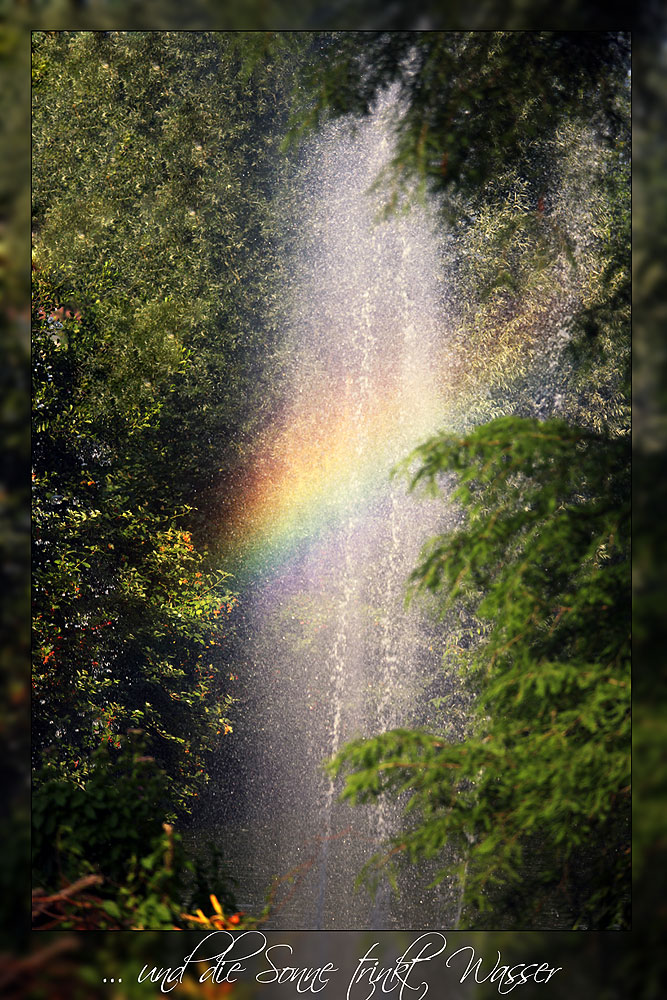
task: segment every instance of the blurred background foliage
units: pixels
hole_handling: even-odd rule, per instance
[[[238,600],[215,552],[219,506],[229,499],[251,443],[272,412],[281,377],[279,292],[285,283],[277,194],[291,159],[277,154],[300,56],[289,33],[267,52],[263,39],[247,32],[34,32],[32,35],[32,338],[33,635],[32,652],[33,864],[38,927],[165,927],[188,926],[189,882],[204,884],[201,863],[184,855],[179,830],[169,832],[171,861],[165,860],[163,824],[184,823],[209,780],[210,761],[225,761],[225,741],[233,731],[233,613]],[[71,892],[91,874],[102,876],[94,897]],[[235,908],[230,888],[207,893]],[[206,925],[205,901],[198,900],[193,922]],[[142,732],[142,752],[133,752],[133,732]],[[159,779],[144,777],[150,763],[159,769]],[[105,800],[104,777],[115,789]]]
[[[508,27],[616,28],[629,26],[628,6],[598,8],[571,3],[552,6],[512,2],[480,5],[474,13],[455,4],[405,8],[367,5],[352,9],[333,4],[313,12],[262,4],[260,10],[212,4],[192,5],[97,3],[56,3],[5,2],[0,10],[0,56],[3,154],[0,181],[0,271],[5,362],[2,369],[3,464],[0,491],[0,536],[2,584],[2,770],[3,774],[2,857],[3,952],[0,991],[12,997],[109,997],[109,986],[100,982],[102,974],[124,979],[112,994],[117,998],[148,995],[135,981],[138,969],[151,958],[164,964],[181,959],[187,950],[182,935],[115,933],[91,938],[76,934],[29,935],[26,912],[29,889],[27,820],[29,807],[28,574],[29,520],[27,514],[29,456],[28,419],[29,270],[28,266],[29,192],[29,28],[182,27],[186,18],[202,16],[200,27],[280,27],[283,19],[292,27],[367,27]],[[664,819],[667,773],[663,760],[667,723],[663,657],[665,536],[655,512],[663,509],[666,391],[663,319],[666,275],[667,192],[665,188],[665,26],[662,6],[653,1],[639,8],[634,19],[634,403],[635,729],[635,888],[634,931],[630,934],[464,934],[465,942],[523,960],[528,949],[544,950],[568,972],[549,983],[552,996],[593,995],[603,998],[662,997],[665,983],[665,856]],[[363,934],[326,939],[304,943],[313,957],[329,947],[335,957],[348,947],[358,954]],[[250,995],[243,984],[234,995]]]
[[[272,205],[277,137],[293,70],[287,60],[289,37],[274,59],[256,60],[246,73],[253,36],[203,33],[61,33],[33,34],[33,436],[33,760],[85,781],[89,752],[105,728],[111,746],[119,749],[128,726],[146,730],[149,752],[166,771],[172,786],[172,820],[187,811],[207,780],[207,757],[232,729],[228,714],[233,700],[227,663],[235,597],[209,549],[217,506],[281,384],[277,346],[280,265],[278,219]]]
[[[148,0],[142,4],[133,0],[4,0],[2,12],[22,21],[32,28],[53,28],[106,29],[119,28],[230,29],[261,29],[274,30],[295,29],[318,30],[337,28],[382,29],[487,29],[501,26],[514,30],[539,28],[570,29],[620,29],[630,27],[631,16],[627,6],[616,1],[604,7],[591,4],[583,5],[567,0],[555,10],[543,0],[486,0],[472,11],[459,0],[422,0],[416,5],[384,4],[377,0],[367,0],[363,5],[347,0],[330,0],[326,2],[307,2],[303,0],[250,0],[249,4],[234,0],[194,0],[186,7],[171,0]]]

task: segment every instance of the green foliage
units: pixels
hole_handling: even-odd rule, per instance
[[[160,819],[170,801],[169,783],[152,758],[145,755],[145,738],[137,731],[129,731],[130,740],[115,757],[105,745],[95,752],[88,774],[73,782],[59,777],[53,767],[47,767],[37,784],[33,800],[33,870],[38,889],[38,928],[53,926],[98,929],[170,929],[189,926],[185,906],[207,906],[212,892],[222,901],[228,915],[233,915],[237,907],[221,857],[216,849],[190,858],[178,833]],[[67,899],[72,886],[83,885],[93,875],[94,894],[79,899],[74,892]],[[64,904],[64,910],[53,913],[54,904]]]
[[[622,74],[629,69],[629,38],[622,33],[606,32],[584,35],[568,32],[535,32],[528,36],[510,32],[399,32],[331,33],[318,41],[326,56],[324,64],[306,68],[308,82],[318,96],[312,108],[294,116],[294,135],[316,126],[330,116],[369,114],[378,93],[394,84],[402,104],[396,122],[397,152],[385,178],[391,190],[390,203],[396,205],[410,189],[453,191],[457,212],[473,213],[487,199],[486,186],[498,187],[509,167],[532,188],[535,200],[544,190],[559,153],[553,137],[565,121],[583,122],[607,138],[628,127],[619,106],[628,85]]]
[[[150,751],[167,771],[173,786],[172,810],[186,810],[206,779],[205,756],[231,726],[227,715],[232,699],[219,663],[229,629],[222,622],[234,608],[236,597],[228,591],[224,573],[211,573],[183,523],[189,509],[155,511],[139,500],[122,472],[93,454],[83,466],[79,457],[71,454],[61,469],[47,469],[41,462],[33,473],[33,750],[36,764],[47,760],[64,774],[88,770],[91,752],[103,739],[117,748],[128,725],[146,728]],[[42,433],[50,448],[57,449],[59,438]]]
[[[413,824],[392,843],[393,852],[415,859],[440,857],[445,846],[459,850],[468,920],[495,906],[495,920],[535,921],[550,891],[572,926],[626,926],[629,717],[627,589],[628,585],[629,273],[629,45],[627,35],[607,31],[584,36],[560,32],[396,32],[329,34],[319,41],[327,62],[319,75],[305,66],[317,97],[312,107],[293,117],[293,138],[334,117],[368,115],[382,91],[393,89],[396,153],[376,182],[386,197],[385,213],[407,210],[413,200],[429,198],[443,213],[449,340],[443,350],[443,392],[457,436],[443,435],[417,451],[415,484],[457,481],[462,526],[429,542],[413,578],[413,590],[432,593],[441,604],[450,639],[444,660],[447,670],[459,664],[478,700],[471,724],[460,743],[444,719],[437,735],[399,731],[347,745],[330,766],[350,771],[344,794],[356,802],[387,793],[406,797]],[[508,889],[521,901],[513,915]],[[451,629],[454,610],[465,624]]]
[[[238,488],[241,462],[267,416],[280,382],[278,282],[282,280],[281,217],[274,200],[290,163],[277,155],[281,124],[296,99],[288,96],[302,44],[286,34],[268,51],[265,37],[245,33],[61,32],[33,34],[33,756],[37,795],[73,866],[64,877],[106,864],[119,894],[104,906],[120,926],[167,926],[174,921],[159,857],[164,835],[158,822],[155,844],[138,821],[132,841],[133,784],[121,779],[128,727],[142,727],[148,753],[164,775],[148,797],[146,822],[188,814],[208,780],[209,760],[232,730],[231,615],[238,601],[215,554],[219,513]],[[128,799],[95,797],[106,769]],[[81,841],[68,829],[62,813],[83,814]]]
[[[464,520],[460,527],[429,542],[412,577],[413,590],[438,594],[444,610],[459,598],[485,624],[463,667],[478,691],[472,735],[458,743],[424,732],[396,731],[345,746],[332,763],[331,771],[351,770],[343,795],[353,801],[367,801],[381,794],[406,795],[412,826],[395,838],[392,845],[412,859],[437,857],[446,845],[457,847],[465,862],[460,874],[469,921],[498,904],[500,894],[521,884],[535,852],[539,852],[539,874],[532,898],[517,920],[534,921],[549,892],[555,891],[575,927],[617,928],[628,923],[630,682],[629,677],[629,470],[627,441],[572,428],[563,422],[504,418],[478,428],[465,438],[439,437],[419,448],[413,457],[420,464],[412,480],[436,490],[442,475],[454,473]]]
[[[247,34],[112,33],[60,32],[34,35],[33,160],[33,267],[50,282],[46,316],[63,307],[79,318],[58,332],[60,350],[77,369],[87,412],[80,419],[99,424],[127,462],[132,461],[137,482],[157,500],[197,501],[197,507],[233,468],[266,414],[279,382],[276,358],[279,312],[278,289],[284,268],[279,255],[280,219],[272,200],[285,168],[277,154],[281,119],[285,117],[295,57],[287,35],[271,55],[259,60],[255,37]]]
[[[90,874],[101,876],[102,881],[96,896],[97,917],[92,924],[96,927],[172,928],[178,920],[186,860],[179,837],[161,823],[160,816],[168,802],[168,785],[152,759],[143,755],[134,739],[114,758],[105,746],[96,751],[88,774],[77,782],[64,779],[48,768],[37,785],[33,799],[33,865],[35,882],[43,891],[54,891]],[[69,926],[67,919],[60,926]]]
[[[157,832],[161,832],[160,823],[155,814],[155,808],[165,796],[164,782],[152,759],[147,758],[138,763],[135,748],[128,744],[114,760],[106,747],[101,747],[95,752],[89,774],[77,782],[65,781],[48,767],[36,787],[33,802],[33,859],[36,870],[48,886],[59,876],[71,882],[79,875],[80,856],[85,846],[86,864],[96,869],[102,867],[108,877],[117,881],[126,877],[130,856],[150,847]]]
[[[544,856],[543,879],[559,878],[573,921],[589,927],[623,925],[627,782],[627,680],[625,667],[626,469],[628,322],[628,43],[624,34],[532,34],[396,33],[292,35],[44,32],[34,36],[33,72],[35,455],[35,756],[76,788],[96,770],[91,753],[101,739],[123,754],[122,729],[133,724],[146,728],[151,753],[169,775],[167,812],[184,811],[206,779],[205,755],[230,724],[226,714],[231,698],[210,648],[226,639],[214,616],[234,606],[225,578],[210,572],[209,523],[239,485],[243,461],[271,411],[283,372],[284,250],[277,196],[292,167],[278,152],[289,113],[296,136],[331,116],[367,114],[380,91],[394,84],[399,92],[396,157],[378,183],[388,185],[387,212],[401,209],[411,197],[436,196],[446,221],[456,364],[449,370],[463,400],[461,426],[493,417],[509,388],[533,416],[556,410],[589,430],[573,430],[562,422],[496,421],[461,440],[441,438],[420,449],[418,478],[434,484],[442,472],[457,476],[466,525],[427,548],[414,586],[467,602],[465,640],[452,634],[446,661],[461,660],[479,699],[477,718],[461,744],[444,722],[437,735],[394,733],[344,749],[335,765],[361,768],[347,791],[352,798],[406,791],[415,823],[396,847],[413,857],[436,856],[445,842],[466,853],[466,903],[472,913],[489,905],[489,886],[512,884],[535,844]],[[532,399],[545,364],[566,405]],[[483,369],[489,389],[482,403],[472,393]],[[314,624],[294,637],[315,642]],[[584,862],[590,849],[601,859],[598,868]],[[562,326],[572,357],[556,342]],[[292,89],[302,67],[303,92]]]
[[[629,426],[630,290],[629,38],[613,31],[584,36],[560,32],[401,32],[333,33],[317,38],[325,65],[305,63],[305,85],[317,92],[313,106],[293,116],[292,139],[334,117],[350,116],[350,123],[370,112],[383,92],[392,89],[396,150],[375,183],[385,199],[385,214],[407,210],[416,199],[428,198],[443,216],[448,338],[443,347],[441,392],[447,403],[451,426],[464,427],[507,413],[508,399],[522,416],[560,415],[597,431],[626,433]]]
[[[627,136],[621,132],[612,143],[602,142],[590,127],[567,121],[554,133],[550,172],[538,200],[515,168],[506,168],[498,185],[487,184],[485,201],[470,224],[458,225],[447,242],[446,267],[454,277],[450,308],[456,352],[447,387],[462,424],[487,420],[506,412],[508,399],[520,415],[545,417],[555,411],[573,423],[601,432],[625,434],[629,428],[630,302],[630,167]],[[488,392],[479,393],[481,382]]]
[[[207,755],[231,729],[227,660],[232,629],[225,620],[237,602],[210,549],[219,512],[239,480],[231,475],[265,417],[280,379],[277,351],[280,216],[272,203],[284,169],[276,159],[279,123],[284,118],[297,47],[288,35],[267,55],[261,36],[224,34],[45,32],[33,35],[33,292],[34,756],[37,766],[47,760],[64,775],[88,770],[91,752],[102,738],[117,748],[128,725],[145,728],[152,753],[171,781],[169,815],[188,810],[207,779]]]

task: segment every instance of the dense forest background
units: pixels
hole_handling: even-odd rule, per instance
[[[211,543],[221,491],[239,489],[245,451],[268,415],[280,380],[279,303],[281,264],[275,193],[284,170],[279,149],[290,107],[297,50],[291,39],[264,58],[261,39],[246,35],[57,33],[36,36],[33,60],[33,222],[34,396],[34,579],[36,602],[33,743],[36,767],[45,769],[34,802],[37,868],[62,868],[64,855],[53,852],[53,837],[78,807],[83,810],[87,848],[98,838],[100,856],[109,855],[106,830],[131,828],[137,851],[161,836],[173,844],[171,828],[155,826],[156,802],[144,797],[145,823],[137,822],[137,791],[153,761],[164,779],[160,809],[166,822],[189,813],[207,781],[211,754],[231,731],[229,673],[224,668],[236,599]],[[111,767],[124,775],[118,789],[117,815],[110,813],[108,800],[84,804],[80,792]],[[149,867],[130,872],[132,851],[121,833],[115,877],[148,879]],[[172,926],[183,906],[162,892],[157,926]],[[142,764],[137,766],[125,740],[129,728],[142,743]],[[57,136],[64,127],[68,135],[65,157]],[[66,875],[81,875],[80,860]]]
[[[77,330],[77,326],[83,325],[82,321],[85,315],[83,305],[91,305],[90,301],[81,296],[79,291],[68,287],[67,283],[63,284],[58,284],[62,276],[62,274],[55,283],[55,288],[49,283],[54,279],[49,279],[48,275],[43,274],[36,282],[36,287],[39,291],[39,303],[36,308],[37,316],[38,337],[41,323],[42,338],[45,343],[44,354],[47,355],[51,350],[53,357],[45,361],[45,370],[49,370],[48,367],[52,362],[54,358],[65,344],[68,350],[70,345],[75,342]],[[163,519],[160,521],[160,515],[155,514],[154,519],[151,511],[148,512],[147,521],[150,525],[157,526],[157,531],[165,532],[170,541],[175,543],[176,549],[182,550],[178,556],[182,555],[186,563],[188,569],[193,568],[195,574],[198,572],[204,573],[207,569],[206,560],[203,554],[205,547],[200,537],[196,536],[197,545],[189,548],[192,543],[192,532],[197,530],[196,525],[197,515],[191,511],[186,514],[186,510],[189,505],[187,501],[193,502],[194,497],[184,497],[180,495],[178,497],[179,502],[178,506],[174,505],[175,509],[169,509],[169,502],[162,507],[158,503],[156,507],[161,510]],[[115,414],[114,419],[117,427],[123,427],[125,432],[129,436],[135,436],[135,440],[139,441],[141,437],[140,429],[143,423],[143,429],[147,436],[144,440],[148,440],[148,424],[155,419],[155,412],[151,413],[151,406],[157,405],[148,403],[148,393],[142,393],[140,389],[140,396],[136,401],[130,402],[128,393],[127,405],[118,407],[119,412]],[[112,453],[114,448],[118,447],[118,453],[122,455],[122,437],[113,439],[113,449],[109,442],[109,438],[105,438],[101,433],[98,440],[95,435],[99,434],[99,425],[91,435],[89,440],[95,442],[88,453],[89,457],[86,466],[90,464],[91,468],[86,467],[85,472],[92,472],[95,462],[104,466],[105,461],[100,459],[104,452],[104,447],[98,447],[97,440],[104,443],[110,450],[106,452],[105,458],[108,458]],[[190,644],[190,656],[195,654],[197,645],[201,645],[201,640],[205,633],[196,628],[196,622],[192,623],[188,622],[183,636],[186,640],[185,645],[186,649]],[[83,566],[83,561],[80,565],[82,570],[89,570],[94,564],[96,573],[99,574],[99,579],[104,579],[104,572],[109,573],[110,571],[108,567],[113,564],[113,559],[108,557],[108,562],[103,562],[98,553],[93,553],[97,557],[97,561],[89,566]],[[46,500],[51,502],[51,516],[52,524],[49,529],[53,531],[55,527],[54,523],[57,519],[57,513],[55,517],[53,515],[54,507],[57,512],[58,507],[62,502],[60,498],[61,494],[54,490],[52,496],[48,495],[49,489],[48,485],[44,487],[45,491]],[[161,371],[162,376],[172,375],[177,372],[178,368],[176,358],[177,352],[173,353],[171,360],[165,359],[160,362],[163,367],[158,366],[158,370]],[[76,410],[82,402],[84,412],[86,403],[85,398],[85,393],[82,389],[83,382],[78,382],[72,378],[72,372],[65,373],[65,380],[70,379],[69,385],[76,385],[78,396],[75,394],[74,398],[77,403]],[[225,597],[227,601],[220,613],[228,613],[227,604],[233,603],[233,596],[222,582],[217,584],[216,596]],[[129,492],[124,492],[119,490],[121,502],[118,508],[121,517],[125,514],[132,514],[132,504],[127,502],[130,498]],[[177,780],[172,780],[170,791],[166,792],[162,789],[163,800],[165,804],[172,803],[165,808],[165,817],[173,807],[174,800],[173,796],[174,790],[177,784]],[[127,537],[131,539],[130,549],[134,545],[140,545],[142,540],[137,529],[133,529],[125,533],[120,531],[116,537],[121,537],[125,534],[125,544],[127,544]],[[650,149],[651,137],[653,134],[650,129],[650,113],[647,105],[644,116],[643,121],[646,126],[646,130],[644,134],[647,139],[646,149]],[[85,417],[80,423],[86,424],[90,423],[95,428],[95,419],[94,408],[91,404],[91,400],[89,397],[88,404],[90,408]],[[59,751],[57,746],[53,755],[55,766],[62,765],[62,761],[66,759],[66,755],[62,751],[62,745]],[[58,452],[60,460],[61,453],[63,457],[63,467],[58,469],[57,475],[60,476],[63,469],[66,469],[68,460],[66,452],[67,448],[63,447],[62,441],[58,447],[63,450]],[[147,568],[142,566],[142,570],[137,574],[129,573],[128,575],[131,580],[134,576],[135,581],[144,574],[144,580],[151,579],[160,579],[157,577],[147,577]],[[650,566],[652,563],[650,558],[649,563],[645,563],[645,569],[650,570],[647,577],[645,572],[642,577],[644,589],[650,585],[649,581],[651,577]],[[642,824],[643,836],[647,839],[647,844],[651,839],[651,825],[649,821],[647,824]],[[91,488],[98,485],[98,481],[94,479],[92,475],[89,477],[94,481],[82,483],[83,474],[76,485]],[[652,298],[650,295],[643,295],[641,305],[650,312]],[[77,533],[72,531],[73,525],[64,523],[63,530],[64,535],[70,535]],[[146,334],[146,338],[145,342],[149,352],[148,356],[151,357],[150,352],[150,335],[145,325]],[[180,388],[183,384],[182,373],[179,373],[179,378],[174,380],[173,384]],[[45,422],[45,425],[39,433],[46,434],[51,418]],[[53,544],[52,539],[56,538],[55,534],[48,538],[48,531],[45,545]],[[158,711],[153,717],[156,727],[160,725]],[[79,501],[77,505],[86,513],[86,504]],[[194,568],[194,564],[200,565],[198,557],[202,557],[202,569]],[[180,573],[180,565],[177,570],[173,563],[168,569],[172,572],[175,570]],[[18,288],[15,295],[16,301],[20,301],[20,288]],[[77,430],[77,436],[80,442],[84,437],[84,434]],[[168,606],[168,600],[165,600],[160,608],[155,610],[163,611],[164,605]],[[643,408],[642,412],[650,417],[650,409]],[[128,560],[128,550],[119,552],[119,556],[125,555]],[[93,652],[98,648],[91,645],[87,648],[89,652]],[[168,590],[164,583],[159,584],[164,587],[164,595],[168,596]],[[138,592],[140,594],[141,581],[135,591],[135,600]],[[651,160],[650,162],[650,157],[643,161],[649,169]],[[52,314],[55,314],[55,322],[59,324],[56,331],[53,327],[54,317]],[[67,300],[62,293],[66,288],[69,296]],[[275,372],[268,378],[267,385],[271,383]],[[649,202],[654,208],[658,206],[660,202]],[[59,610],[56,604],[51,605],[56,609],[54,612],[48,612],[54,614]],[[645,389],[648,384],[644,379],[641,386]],[[77,554],[73,553],[74,565],[76,565]],[[76,452],[76,448],[72,448],[70,443],[69,448],[71,452]],[[137,380],[135,384],[135,388],[139,387],[138,375]],[[179,526],[174,526],[177,519],[180,521]],[[78,538],[85,537],[85,530]],[[47,307],[51,307],[51,314],[47,312]],[[81,620],[85,623],[89,620],[85,617]],[[48,382],[48,376],[44,376],[45,383]],[[130,638],[134,641],[136,637],[130,634]],[[57,407],[54,407],[51,412],[57,412]],[[48,508],[49,504],[45,502],[44,509]],[[125,516],[124,520],[127,522],[131,519]],[[55,395],[55,390],[49,390],[45,393],[48,397],[48,391],[53,391]],[[142,464],[137,461],[137,469]],[[143,512],[143,510],[139,512],[139,520]],[[109,544],[116,545],[113,539]],[[127,703],[131,705],[132,699],[130,698]],[[48,322],[49,315],[51,315],[51,323]],[[52,650],[46,649],[45,655]],[[109,345],[113,352],[113,343]],[[72,468],[68,474],[72,477]],[[191,517],[191,523],[185,517]],[[93,578],[95,574],[91,573],[89,577]],[[72,314],[67,316],[67,309]],[[184,671],[182,676],[186,677],[186,671]],[[128,770],[132,771],[132,765],[130,765]],[[54,436],[56,440],[58,436],[57,432]],[[61,436],[66,437],[62,432],[61,427]],[[219,604],[215,608],[217,609],[221,608]],[[44,309],[43,315],[39,310]],[[125,414],[120,413],[124,408]],[[652,995],[649,991],[645,995]],[[79,462],[81,456],[77,455]],[[49,266],[44,270],[49,271]],[[112,308],[109,315],[113,314]],[[68,368],[64,364],[63,369]],[[168,382],[171,388],[172,382]],[[144,389],[150,388],[144,385]],[[122,575],[118,573],[118,579]],[[211,583],[214,581],[211,576]],[[193,617],[200,617],[195,614]],[[88,129],[92,129],[91,124]],[[132,366],[128,363],[128,368]],[[145,379],[145,381],[150,381],[150,379]],[[160,407],[156,412],[160,412]],[[51,485],[55,485],[55,480]],[[155,732],[160,732],[157,728]],[[94,304],[100,305],[100,302]],[[98,509],[95,506],[93,510]],[[62,364],[62,356],[60,360]],[[59,370],[57,366],[55,370]],[[108,434],[108,430],[104,433]],[[146,535],[150,534],[150,530]],[[190,535],[189,539],[186,535]],[[194,554],[198,551],[198,555]],[[90,378],[90,371],[88,375]]]

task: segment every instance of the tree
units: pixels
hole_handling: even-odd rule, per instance
[[[399,730],[345,746],[330,765],[332,773],[351,770],[342,796],[353,801],[370,801],[382,794],[405,795],[412,823],[392,840],[391,847],[413,859],[437,857],[448,844],[460,851],[463,899],[471,922],[495,904],[495,920],[534,923],[547,898],[570,915],[573,927],[614,928],[628,926],[630,766],[629,617],[629,475],[627,443],[570,427],[565,422],[500,418],[462,438],[440,436],[419,448],[413,457],[420,463],[412,482],[435,488],[444,473],[454,473],[459,484],[452,497],[460,503],[466,520],[460,528],[430,541],[413,575],[413,590],[434,592],[444,610],[459,598],[483,624],[482,637],[463,657],[463,670],[477,693],[471,734],[459,743],[435,733]],[[461,661],[461,650],[451,649],[445,659]]]
[[[279,213],[273,205],[282,172],[276,157],[297,48],[288,35],[270,58],[263,58],[263,39],[246,34],[42,32],[33,37],[33,265],[34,713],[33,746],[36,766],[48,762],[75,783],[85,779],[93,748],[103,739],[119,750],[127,727],[143,727],[150,750],[171,781],[170,816],[187,811],[207,779],[207,755],[231,729],[229,710],[233,697],[229,616],[237,600],[212,551],[219,512],[238,480],[241,459],[265,418],[280,377],[278,346]]]
[[[627,136],[626,104],[629,63],[629,38],[622,32],[573,33],[553,31],[524,34],[513,32],[400,32],[330,33],[319,36],[323,63],[305,63],[304,72],[316,97],[310,106],[293,114],[292,136],[299,136],[332,117],[369,114],[378,93],[393,87],[397,90],[396,154],[385,172],[392,200],[397,203],[410,190],[452,191],[456,199],[450,214],[472,213],[487,200],[486,184],[496,189],[510,166],[529,184],[536,199],[547,194],[545,186],[568,150],[553,146],[554,136],[565,122],[579,122],[592,126],[600,137],[614,142],[620,133]]]
[[[91,415],[90,388],[85,369],[85,338],[95,329],[89,318],[86,325],[75,319],[53,320],[55,306],[42,275],[35,279],[33,329],[35,444],[33,468],[33,752],[36,765],[46,763],[78,782],[87,772],[92,751],[102,739],[119,749],[127,727],[143,726],[149,737],[149,748],[171,777],[173,796],[171,811],[185,810],[205,779],[205,754],[230,725],[227,713],[231,700],[224,675],[212,669],[213,649],[222,643],[221,612],[225,618],[236,601],[223,574],[207,571],[204,554],[195,549],[186,521],[188,509],[152,505],[133,484],[133,467],[120,463],[118,453]],[[63,339],[72,333],[76,346],[63,349]]]
[[[412,200],[428,198],[442,219],[447,334],[444,391],[451,425],[457,429],[512,412],[543,418],[557,412],[574,423],[627,434],[629,423],[630,287],[629,40],[624,33],[401,32],[331,33],[320,37],[323,64],[304,64],[305,83],[316,95],[312,105],[292,116],[293,140],[333,118],[348,115],[351,123],[370,112],[379,94],[390,89],[394,95],[395,153],[376,182],[389,212],[408,210]]]
[[[86,321],[68,334],[86,353],[88,400],[107,437],[123,450],[122,464],[132,463],[135,482],[145,497],[191,504],[201,511],[198,528],[203,531],[207,521],[206,504],[220,504],[221,484],[236,474],[240,458],[261,425],[280,382],[277,336],[279,328],[280,218],[273,202],[282,171],[278,148],[296,58],[286,35],[270,58],[261,59],[261,40],[244,33],[58,32],[35,35],[33,63],[34,108],[33,173],[34,266],[52,282],[59,303],[81,314]]]
[[[271,57],[264,58],[264,38],[246,34],[40,32],[33,36],[33,753],[39,875],[50,892],[95,872],[106,880],[103,911],[112,926],[164,926],[175,921],[178,886],[161,864],[164,839],[161,821],[186,817],[208,780],[210,761],[230,732],[235,675],[231,617],[238,599],[214,551],[219,511],[238,482],[241,460],[265,418],[280,381],[279,330],[280,214],[273,202],[290,161],[276,158],[298,46],[288,34]],[[144,781],[129,748],[133,729],[142,729],[145,748],[161,774],[160,781]],[[108,780],[130,797],[143,788],[135,829],[120,794],[106,804],[99,789]]]
[[[104,744],[95,751],[86,784],[75,784],[46,770],[33,798],[33,876],[37,887],[33,893],[33,928],[38,929],[173,929],[208,926],[212,929],[253,926],[255,921],[238,913],[228,876],[215,849],[208,858],[189,856],[177,831],[170,824],[161,822],[160,807],[167,808],[170,796],[165,774],[145,752],[144,737],[136,730],[115,759]],[[208,920],[201,909],[213,905],[216,913]]]

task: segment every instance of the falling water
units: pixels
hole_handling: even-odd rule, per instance
[[[442,504],[414,500],[402,480],[389,477],[392,466],[443,422],[436,357],[444,336],[440,252],[427,207],[376,225],[378,200],[367,191],[392,152],[392,133],[386,118],[390,99],[352,135],[345,124],[333,125],[309,147],[294,200],[294,252],[290,295],[293,306],[286,361],[288,393],[257,482],[273,518],[261,556],[254,554],[254,582],[244,599],[249,610],[247,715],[241,727],[242,760],[237,763],[245,799],[243,826],[238,827],[239,794],[224,822],[235,834],[227,852],[249,895],[242,903],[257,912],[259,887],[274,874],[285,876],[278,895],[286,902],[275,908],[269,926],[299,928],[452,925],[457,905],[443,891],[426,893],[421,882],[410,883],[407,900],[353,891],[359,868],[397,827],[400,812],[394,804],[352,809],[338,802],[339,789],[320,768],[348,739],[423,722],[426,690],[438,674],[442,651],[428,621],[404,605],[405,584],[424,540],[442,526]]]

